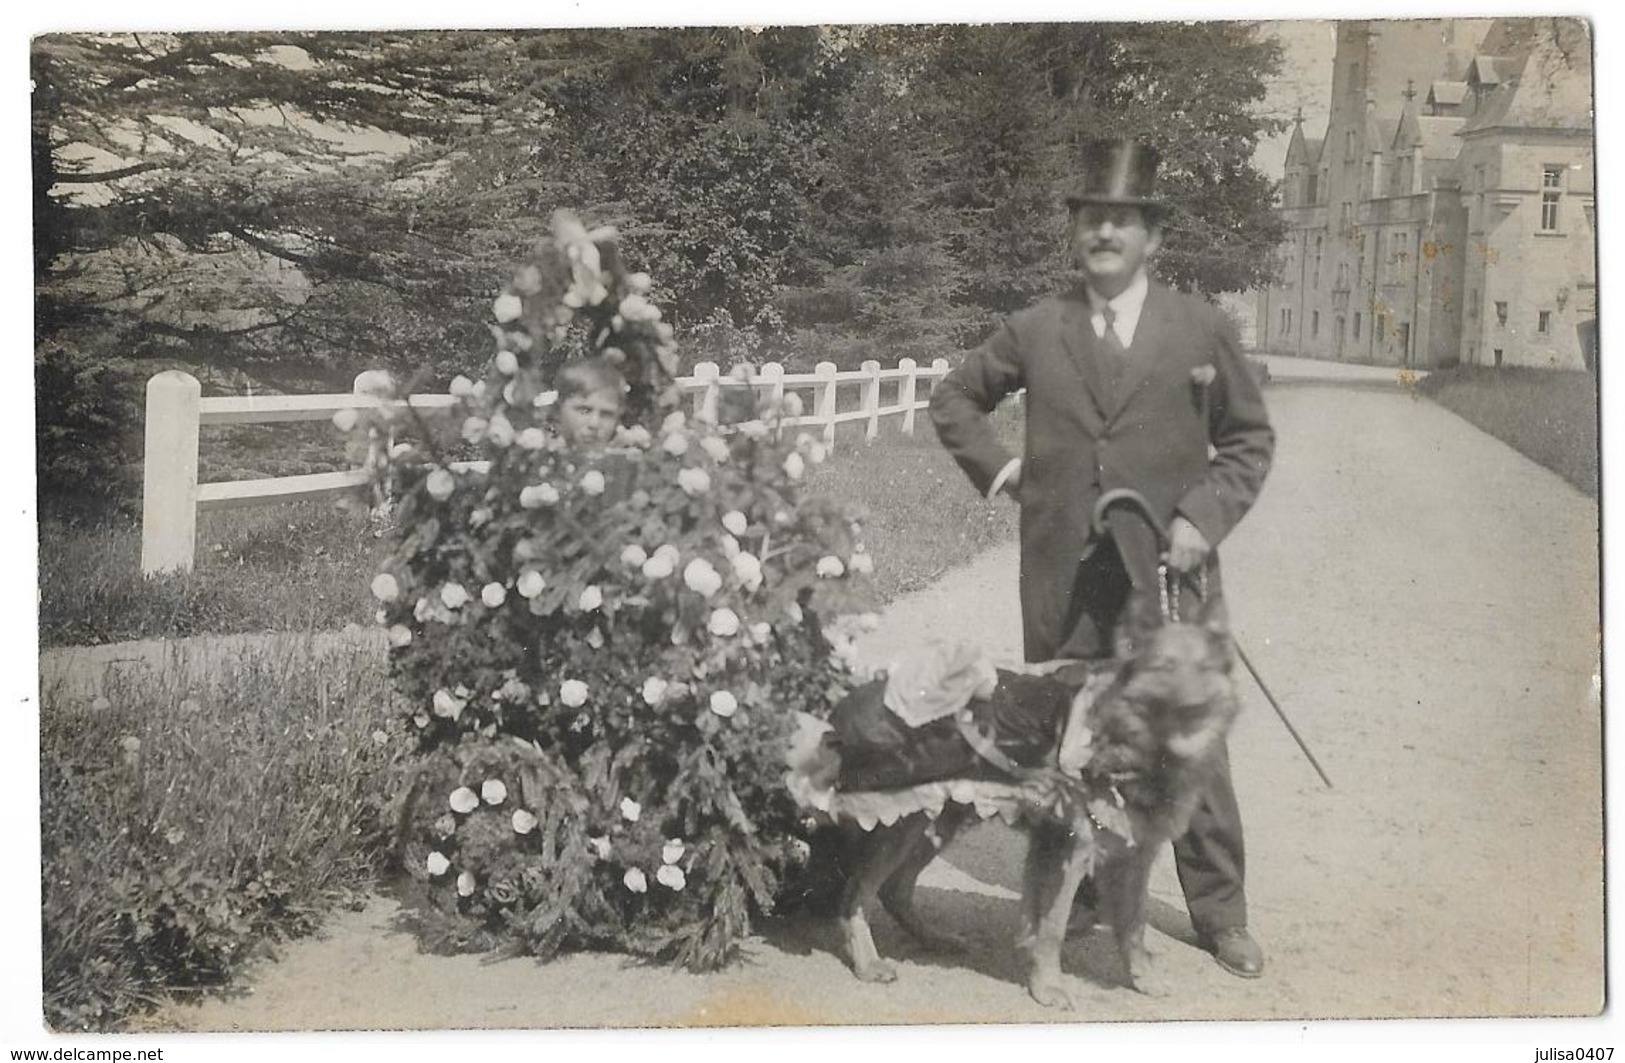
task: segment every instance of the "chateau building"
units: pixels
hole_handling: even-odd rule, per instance
[[[1586,24],[1574,19],[1344,21],[1337,25],[1331,104],[1323,138],[1309,137],[1300,113],[1285,158],[1281,207],[1289,228],[1276,285],[1256,293],[1256,341],[1262,350],[1302,356],[1424,368],[1462,363],[1580,369],[1594,364],[1597,310],[1591,43]]]

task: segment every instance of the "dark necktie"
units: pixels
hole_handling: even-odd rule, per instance
[[[1114,328],[1116,313],[1110,306],[1102,306],[1101,312],[1105,323],[1104,333],[1099,339],[1098,349],[1101,353],[1101,361],[1107,386],[1115,391],[1129,361],[1129,355]]]

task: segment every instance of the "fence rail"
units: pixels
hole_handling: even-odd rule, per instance
[[[143,575],[191,570],[195,556],[197,515],[200,511],[274,504],[333,496],[365,486],[370,478],[364,469],[249,480],[198,483],[199,431],[202,425],[277,423],[328,419],[341,410],[403,405],[426,412],[449,411],[460,401],[450,394],[420,394],[397,400],[393,379],[378,370],[358,375],[352,393],[202,398],[200,382],[182,371],[169,371],[150,377],[146,390],[142,557]],[[689,395],[694,416],[715,422],[723,391],[751,388],[759,398],[779,400],[789,393],[809,392],[811,412],[783,419],[786,426],[820,428],[824,442],[833,449],[838,424],[864,422],[866,440],[877,437],[882,417],[901,417],[901,431],[913,433],[917,412],[926,406],[919,383],[932,385],[949,371],[945,358],[924,367],[905,357],[895,369],[882,369],[877,361],[865,361],[859,370],[840,371],[832,362],[820,362],[811,373],[786,373],[779,363],[766,363],[745,379],[723,374],[715,363],[703,362],[676,382]],[[841,390],[861,388],[857,407],[841,410]],[[895,381],[897,402],[881,406],[882,386]],[[551,393],[543,395],[540,405],[552,403]]]

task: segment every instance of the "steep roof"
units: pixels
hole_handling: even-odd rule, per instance
[[[1439,80],[1433,82],[1429,90],[1426,102],[1430,105],[1457,106],[1463,103],[1469,90],[1466,81],[1457,81]]]
[[[1518,58],[1494,58],[1493,64],[1500,77],[1461,130],[1463,135],[1499,127],[1584,130],[1592,128],[1593,102],[1589,39],[1584,33],[1584,25],[1573,20],[1517,20],[1539,22],[1544,31],[1517,39],[1526,52]],[[1469,72],[1470,83],[1478,69]],[[1571,23],[1579,29],[1566,28]]]
[[[1459,155],[1461,143],[1457,133],[1465,126],[1467,119],[1460,116],[1434,116],[1424,115],[1417,118],[1424,158],[1432,160],[1453,160]]]

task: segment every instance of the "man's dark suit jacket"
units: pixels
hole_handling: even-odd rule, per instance
[[[1272,461],[1274,437],[1259,388],[1228,319],[1206,301],[1151,283],[1129,352],[1128,366],[1114,388],[1097,348],[1087,293],[1082,286],[1011,316],[987,342],[970,353],[933,391],[929,410],[943,443],[979,490],[985,493],[1013,455],[998,441],[988,416],[1003,397],[1025,388],[1026,431],[1020,486],[1021,593],[1026,657],[1031,662],[1066,656],[1106,656],[1112,652],[1114,634],[1096,613],[1077,608],[1080,560],[1090,545],[1092,507],[1104,491],[1127,486],[1142,493],[1165,528],[1177,513],[1190,521],[1216,548],[1254,503]],[[1158,542],[1129,509],[1113,506],[1110,527],[1135,588],[1154,587]],[[1216,554],[1210,564],[1212,592],[1218,594]]]

